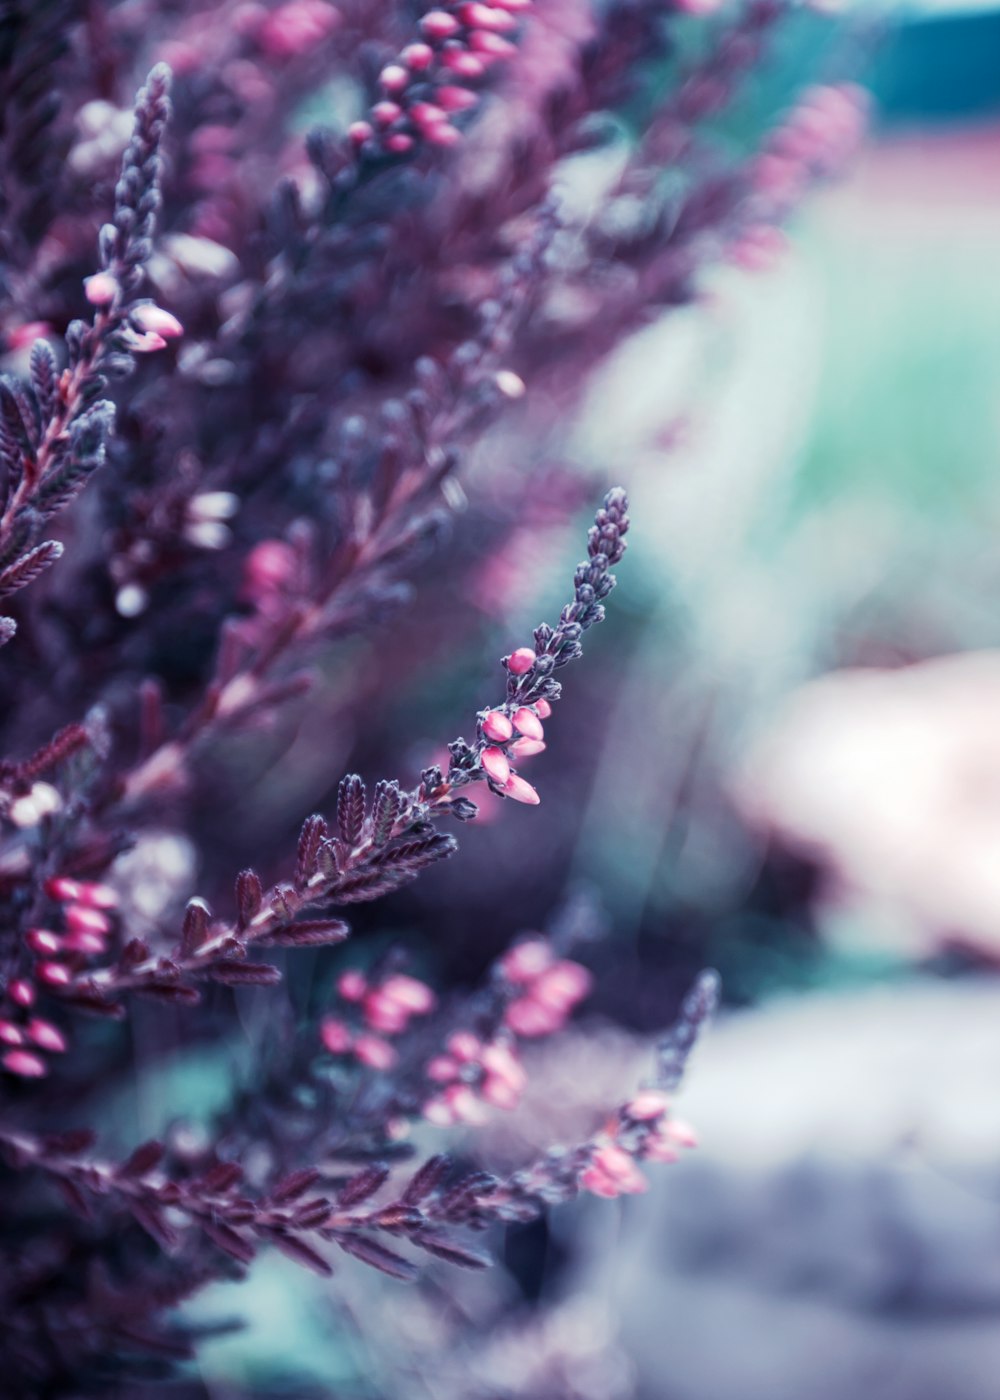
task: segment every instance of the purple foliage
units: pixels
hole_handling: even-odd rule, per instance
[[[754,265],[773,248],[778,224],[811,183],[841,162],[857,139],[863,102],[848,86],[817,88],[740,155],[711,126],[754,74],[790,9],[784,0],[752,0],[731,14],[695,20],[703,6],[647,0],[501,0],[438,5],[287,0],[281,4],[11,2],[0,6],[0,349],[0,597],[4,703],[0,721],[0,1142],[4,1150],[0,1296],[7,1395],[132,1393],[130,1376],[163,1383],[198,1339],[172,1312],[209,1282],[243,1272],[269,1246],[326,1278],[339,1252],[401,1281],[415,1278],[429,1258],[477,1269],[491,1257],[481,1238],[586,1191],[609,1198],[645,1187],[637,1161],[671,1161],[693,1139],[670,1105],[688,1052],[717,995],[711,973],[697,982],[647,1084],[587,1139],[497,1177],[472,1158],[418,1151],[410,1128],[467,1129],[517,1103],[526,1080],[523,1042],[558,1033],[591,984],[573,952],[574,919],[511,944],[472,993],[414,977],[397,951],[345,967],[330,950],[353,934],[344,909],[389,896],[459,849],[448,824],[477,818],[473,792],[534,807],[542,799],[521,768],[542,749],[567,666],[604,613],[630,523],[624,490],[604,493],[563,611],[503,657],[504,689],[486,695],[472,729],[415,777],[340,780],[325,809],[289,833],[282,762],[270,738],[309,723],[358,731],[356,766],[369,766],[363,726],[372,695],[436,667],[468,639],[433,607],[469,587],[478,558],[538,520],[565,521],[591,490],[562,470],[523,471],[498,459],[499,424],[533,431],[532,394],[565,409],[606,354],[662,309],[696,299],[701,269],[722,256]],[[134,1073],[131,1035],[163,1051],[231,1036],[251,1008],[281,1029],[208,1134],[99,1148],[114,1094]],[[567,159],[618,142],[618,170],[585,217],[555,194]],[[230,862],[239,841],[213,818],[221,795],[251,823],[260,872]],[[161,852],[164,831],[197,852],[197,878]],[[327,996],[298,996],[296,959],[312,959]],[[365,674],[350,673],[358,636],[375,648]],[[707,26],[693,58],[678,42],[690,23]],[[334,124],[303,133],[303,113],[323,110]],[[403,745],[383,754],[390,772],[410,761]],[[468,499],[457,475],[474,458]],[[265,1013],[241,988],[275,1000]]]

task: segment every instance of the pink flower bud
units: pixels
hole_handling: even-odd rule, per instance
[[[545,751],[546,745],[543,741],[526,738],[520,738],[510,747],[509,754],[516,760],[522,760],[539,754]]]
[[[441,10],[430,11],[420,22],[421,29],[429,38],[439,40],[450,38],[456,34],[460,28],[459,22],[453,15]]]
[[[495,742],[504,743],[511,739],[513,732],[513,726],[508,716],[501,711],[495,709],[487,715],[482,724],[482,729],[484,736]]]
[[[640,1121],[647,1121],[659,1117],[670,1108],[670,1097],[665,1093],[658,1090],[643,1090],[625,1105],[625,1112],[630,1118]]]
[[[334,1017],[325,1017],[321,1023],[320,1036],[324,1047],[332,1054],[338,1055],[347,1053],[351,1049],[352,1037],[349,1029],[344,1022]]]
[[[529,739],[540,741],[544,738],[544,728],[535,713],[527,707],[521,707],[514,714],[512,720],[515,729],[522,735]]]
[[[622,1149],[614,1145],[608,1145],[598,1149],[592,1161],[597,1170],[615,1182],[620,1192],[631,1193],[646,1191],[648,1183],[636,1166],[632,1157]]]
[[[7,991],[9,998],[18,1005],[29,1008],[34,1003],[36,996],[35,990],[31,983],[23,979],[15,979],[8,984]]]
[[[459,1064],[449,1056],[437,1055],[429,1062],[426,1068],[427,1077],[437,1082],[447,1083],[457,1078],[459,1071]]]
[[[66,951],[92,956],[103,953],[107,947],[107,939],[99,933],[81,930],[67,935],[63,941],[63,946]]]
[[[530,939],[517,944],[506,953],[501,961],[501,969],[508,980],[517,983],[532,983],[554,960],[549,944],[541,939]]]
[[[132,334],[127,340],[127,348],[134,353],[140,354],[153,353],[159,350],[166,348],[167,342],[158,332],[146,332],[141,334]]]
[[[385,148],[395,154],[404,154],[412,149],[414,145],[413,137],[404,132],[393,132],[385,138]]]
[[[360,1002],[364,997],[367,991],[367,982],[363,974],[357,970],[350,970],[345,972],[338,978],[337,985],[340,996],[345,1000],[351,1002]]]
[[[510,1111],[517,1107],[521,1098],[521,1092],[506,1080],[494,1075],[488,1075],[481,1088],[481,1093],[484,1100],[493,1106],[504,1111]]]
[[[89,908],[83,905],[74,904],[67,906],[64,912],[65,926],[72,932],[87,932],[107,934],[111,926],[107,916],[98,910]]]
[[[501,1080],[518,1094],[527,1086],[527,1075],[523,1065],[509,1045],[501,1041],[496,1041],[484,1048],[482,1059],[482,1064],[489,1077]]]
[[[480,1125],[489,1120],[488,1110],[470,1087],[464,1084],[454,1084],[445,1089],[444,1098],[455,1119],[469,1124]]]
[[[593,1164],[584,1169],[579,1178],[580,1184],[583,1188],[600,1197],[608,1199],[616,1198],[620,1193],[620,1188],[614,1180]]]
[[[532,785],[515,773],[511,773],[503,789],[505,795],[514,800],[529,805],[539,805],[540,797]]]
[[[477,30],[468,37],[469,48],[479,55],[486,55],[496,58],[504,58],[512,56],[517,52],[516,45],[495,33]]]
[[[435,994],[429,986],[420,980],[404,974],[394,974],[383,983],[380,989],[381,994],[413,1014],[420,1015],[426,1014],[432,1010],[436,1002]]]
[[[522,675],[531,670],[537,659],[536,654],[531,648],[523,647],[514,651],[507,659],[507,668],[513,675]]]
[[[7,1020],[0,1020],[0,1042],[4,1043],[11,1046],[18,1046],[23,1044],[24,1040],[24,1036],[20,1028],[13,1023]]]
[[[472,79],[482,76],[486,70],[486,65],[481,59],[463,49],[451,49],[445,51],[442,56],[442,64],[460,77]]]
[[[426,70],[434,60],[434,50],[426,44],[420,43],[414,43],[404,48],[400,56],[402,61],[413,72],[421,72]]]
[[[376,125],[383,128],[388,127],[402,115],[402,109],[397,102],[389,101],[380,101],[372,106],[370,114]]]
[[[592,982],[589,972],[579,964],[568,960],[564,960],[556,963],[543,972],[532,988],[532,997],[558,1011],[568,1011],[589,992]]]
[[[387,1035],[395,1035],[405,1030],[408,1019],[408,1012],[404,1008],[382,994],[379,989],[367,994],[364,1000],[363,1007],[365,1021],[372,1029]]]
[[[26,1050],[11,1050],[3,1056],[2,1063],[7,1070],[22,1077],[37,1078],[45,1076],[48,1068],[40,1057]]]
[[[144,332],[154,333],[165,339],[177,338],[183,335],[183,327],[180,321],[169,312],[153,304],[142,304],[131,313],[131,320]]]
[[[62,1053],[67,1050],[68,1044],[61,1031],[51,1023],[40,1018],[33,1018],[27,1026],[27,1032],[30,1038],[41,1048],[53,1053]]]
[[[247,557],[244,567],[242,595],[247,601],[258,603],[266,597],[290,585],[295,576],[297,563],[292,547],[280,540],[265,540],[255,546]]]
[[[496,747],[489,747],[482,751],[481,759],[482,765],[487,774],[500,786],[506,784],[510,777],[510,765],[505,755],[501,749]]]
[[[672,1119],[664,1124],[660,1131],[661,1135],[676,1145],[688,1149],[692,1149],[698,1146],[698,1138],[694,1129],[685,1120]]]
[[[35,953],[53,955],[58,954],[63,948],[63,938],[52,931],[39,928],[29,928],[25,935],[25,940],[29,948]]]
[[[455,1121],[455,1117],[451,1108],[442,1097],[429,1099],[423,1106],[422,1112],[425,1119],[433,1125],[440,1127],[447,1127],[453,1125]]]
[[[432,103],[419,101],[412,104],[407,110],[410,117],[420,126],[428,126],[447,120],[447,114],[442,108]]]
[[[535,702],[534,708],[538,717],[544,720],[550,717],[552,713],[552,706],[546,699],[540,699]]]
[[[397,94],[403,91],[410,81],[410,75],[407,69],[398,64],[390,64],[383,68],[379,75],[379,81],[385,90],[393,94]]]
[[[367,121],[356,121],[351,124],[348,129],[348,137],[352,144],[359,147],[372,138],[374,134],[374,128]]]
[[[445,147],[454,146],[462,140],[461,132],[446,122],[435,122],[420,126],[424,139],[430,144]]]
[[[530,994],[519,998],[509,1004],[504,1013],[505,1024],[517,1035],[527,1038],[538,1038],[552,1033],[560,1029],[564,1022],[562,1014],[550,1007],[536,1000]]]
[[[72,980],[70,971],[62,964],[54,961],[43,961],[35,964],[35,971],[36,977],[47,985],[55,987],[66,987]]]
[[[78,900],[82,896],[83,886],[80,882],[64,877],[54,877],[45,882],[44,890],[49,897],[59,901]]]
[[[397,1051],[389,1042],[376,1035],[360,1035],[354,1043],[354,1054],[361,1063],[371,1068],[385,1071],[392,1068],[396,1063],[398,1058]]]
[[[78,886],[78,894],[74,897],[80,902],[94,909],[111,909],[117,907],[118,901],[117,892],[111,887],[105,884],[87,882]]]
[[[457,1031],[450,1036],[447,1043],[447,1049],[451,1055],[460,1061],[467,1063],[477,1063],[483,1049],[482,1043],[473,1033],[466,1031]]]
[[[48,322],[38,321],[32,321],[11,329],[7,333],[7,345],[10,350],[20,350],[32,345],[36,340],[50,336],[54,334],[53,328]]]
[[[480,3],[476,0],[469,0],[469,2],[461,5],[458,11],[459,16],[467,26],[474,28],[508,32],[516,28],[517,23],[509,13],[501,8],[496,8]]]
[[[435,95],[437,103],[446,112],[457,112],[465,110],[477,105],[479,98],[467,89],[457,86],[447,85],[437,89]]]
[[[304,54],[329,34],[339,23],[340,13],[324,0],[290,0],[269,14],[257,33],[257,40],[264,51],[273,57],[290,58]]]
[[[99,307],[107,306],[113,301],[119,290],[119,284],[117,280],[111,273],[104,271],[95,274],[84,279],[85,296],[92,305]]]

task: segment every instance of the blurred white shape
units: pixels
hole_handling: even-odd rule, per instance
[[[966,943],[994,955],[1000,948],[1000,652],[975,652],[946,657],[895,670],[850,670],[834,673],[803,687],[781,709],[747,760],[735,783],[738,800],[749,821],[798,849],[824,859],[850,895],[886,908],[891,918],[879,920],[880,936],[893,924],[905,940],[939,938]]]

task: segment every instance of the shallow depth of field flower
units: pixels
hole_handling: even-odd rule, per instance
[[[615,937],[592,881],[570,878],[562,841],[576,771],[599,771],[595,733],[618,693],[620,652],[604,635],[630,625],[627,544],[646,527],[640,498],[575,457],[569,428],[593,377],[629,337],[680,307],[697,310],[720,263],[751,277],[783,257],[785,223],[807,194],[845,169],[863,139],[869,101],[836,56],[837,21],[791,0],[502,0],[450,3],[15,0],[0,12],[0,1143],[1,1390],[12,1397],[321,1395],[493,1395],[488,1374],[459,1360],[475,1328],[493,1326],[490,1368],[509,1394],[541,1400],[628,1393],[628,1367],[570,1305],[504,1311],[502,1286],[460,1281],[539,1238],[546,1220],[639,1194],[698,1141],[675,1102],[688,1057],[720,994],[717,974],[679,964],[636,1069],[632,1051],[568,1090],[549,1068],[577,1045],[614,1045],[596,1020]],[[316,1279],[310,1299],[353,1360],[324,1384],[272,1343],[269,1363],[213,1383],[199,1367],[220,1322],[207,1303],[219,1285],[246,1279],[248,1347],[261,1332],[252,1283],[281,1256]],[[768,88],[772,61],[802,30],[832,57]],[[670,736],[649,729],[644,783],[669,769]],[[620,817],[610,802],[599,814],[612,850]]]

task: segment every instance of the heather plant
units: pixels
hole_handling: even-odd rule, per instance
[[[328,1279],[338,1255],[405,1282],[440,1263],[479,1269],[500,1231],[583,1193],[609,1198],[644,1190],[643,1162],[670,1162],[695,1139],[672,1106],[687,1056],[718,995],[714,973],[697,978],[643,1085],[627,1087],[591,1134],[502,1173],[478,1156],[474,1131],[521,1100],[534,1041],[557,1036],[591,989],[583,914],[554,918],[549,935],[504,927],[475,987],[423,973],[435,944],[432,905],[416,937],[387,948],[368,910],[459,850],[452,825],[544,802],[546,725],[556,724],[565,671],[605,613],[630,526],[628,498],[511,446],[544,436],[534,401],[569,412],[601,359],[655,314],[698,298],[702,269],[723,257],[753,268],[777,253],[781,223],[809,187],[842,164],[861,134],[864,100],[849,84],[815,85],[742,145],[720,123],[796,13],[782,0],[755,0],[734,10],[656,0],[508,0],[435,6],[291,0],[278,5],[13,3],[0,7],[0,335],[0,589],[5,599],[0,780],[0,1138],[4,1151],[1,1353],[10,1395],[138,1394],[165,1385],[199,1339],[194,1300],[211,1281],[241,1276],[268,1247]],[[502,657],[502,681],[466,695],[467,733],[415,766],[408,737],[365,741],[374,694],[404,689],[468,642],[461,624],[423,603],[471,588],[479,554],[601,496],[567,603]],[[138,1095],[181,1046],[211,1051],[244,1035],[244,1071],[208,1122],[174,1121],[153,1138],[113,1126],[115,1096],[138,1077]],[[359,767],[404,775],[375,780],[329,772],[325,747]],[[477,583],[494,618],[503,617],[503,571]],[[573,171],[597,158],[598,184],[582,198]],[[311,782],[323,814],[295,804]]]

